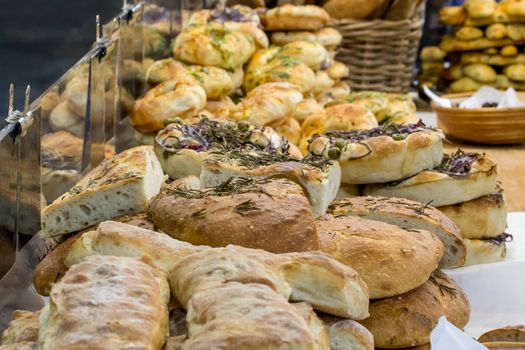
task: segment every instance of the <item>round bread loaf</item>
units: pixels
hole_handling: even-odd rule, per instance
[[[276,253],[317,250],[319,246],[311,209],[309,203],[300,186],[287,179],[265,179],[231,178],[218,186],[202,190],[192,189],[185,184],[184,179],[165,186],[161,191],[150,203],[147,209],[149,217],[162,231],[177,239],[189,242],[196,245],[206,245],[217,247],[233,244],[251,248],[257,248]]]
[[[371,299],[383,298],[398,295],[409,291],[423,284],[437,267],[443,255],[444,249],[442,242],[433,234],[428,231],[420,230],[406,230],[393,225],[377,221],[361,219],[357,217],[326,215],[315,221],[320,241],[321,250],[331,255],[336,259],[356,270],[368,286]]]
[[[442,272],[436,271],[427,282],[418,288],[399,296],[375,301],[370,304],[370,317],[360,322],[374,335],[375,345],[379,348],[392,349],[422,345],[429,343],[429,335],[441,316],[446,316],[449,322],[462,329],[468,321],[470,313],[470,307],[467,297],[460,287],[450,278]]]
[[[466,153],[460,150],[453,154],[444,156],[442,163],[436,169],[424,171],[416,175],[403,180],[387,184],[367,185],[362,192],[367,195],[406,198],[437,207],[455,204],[467,201],[493,193],[497,185],[497,177],[496,164],[483,155],[475,153]]]
[[[525,325],[515,325],[491,330],[481,335],[477,340],[483,343],[488,342],[525,342]]]
[[[318,30],[327,25],[330,19],[330,16],[324,9],[314,5],[297,6],[289,4],[285,4],[285,5],[271,9],[263,15],[262,19],[266,30],[271,31],[294,30]]]

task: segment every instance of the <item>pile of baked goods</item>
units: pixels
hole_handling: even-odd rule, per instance
[[[518,90],[525,90],[525,52],[523,51],[525,42],[525,4],[518,0],[505,0],[498,2],[494,0],[468,0],[461,6],[451,6],[442,8],[438,14],[441,22],[452,27],[453,32],[443,38],[439,46],[441,53],[434,47],[422,51],[421,58],[423,63],[421,80],[435,82],[440,78],[444,86],[451,92],[457,93],[462,92],[477,91],[481,86],[486,85],[501,89],[512,87]],[[447,63],[445,68],[437,58],[446,54]],[[435,60],[431,64],[428,60]]]

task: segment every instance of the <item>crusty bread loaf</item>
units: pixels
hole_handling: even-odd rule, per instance
[[[40,311],[33,312],[21,310],[15,310],[12,315],[11,320],[7,328],[2,335],[1,344],[5,345],[26,342],[34,342],[38,341],[39,327],[39,321]]]
[[[69,191],[44,209],[42,213],[42,235],[47,236],[55,236],[83,229],[103,221],[123,215],[144,211],[146,203],[149,199],[158,193],[164,180],[162,169],[155,155],[151,146],[140,146],[125,151],[111,159],[106,160],[92,170]]]
[[[489,349],[500,350],[524,350],[525,348],[525,342],[483,342],[482,344]]]
[[[61,243],[52,250],[39,262],[34,271],[33,278],[33,284],[37,292],[42,295],[48,296],[51,290],[52,284],[57,282],[62,278],[68,267],[65,263],[65,260],[72,246],[83,233],[88,231],[91,229],[87,229],[78,233],[74,234]],[[154,230],[155,228],[154,224],[146,218],[146,214],[142,213],[138,213],[140,214],[128,215],[116,218],[115,221],[120,222],[150,230]]]
[[[330,132],[323,136],[316,135],[310,139],[308,149],[310,153],[333,159],[338,159],[341,166],[341,182],[349,184],[359,184],[382,183],[399,180],[425,170],[438,166],[442,160],[442,142],[443,134],[439,131],[427,127],[423,124],[411,124],[407,125],[389,124],[365,131],[354,130],[350,131],[340,131]]]
[[[352,19],[364,19],[368,17],[374,10],[382,5],[387,0],[330,0],[326,1],[323,7],[332,17],[339,19],[345,18]]]
[[[480,239],[500,236],[507,226],[507,211],[504,199],[502,193],[494,193],[489,195],[461,203],[453,205],[439,207],[438,209],[455,222],[460,229],[461,234],[464,238],[475,239]]]
[[[330,341],[330,350],[345,350],[349,349],[356,350],[374,350],[374,342],[373,335],[363,326],[358,322],[348,319],[344,319],[324,314],[320,316],[321,320],[328,326]]]
[[[383,298],[398,295],[409,291],[423,284],[437,267],[442,257],[444,249],[442,242],[432,233],[422,230],[407,230],[382,222],[363,219],[351,216],[338,216],[326,215],[316,221],[322,251],[326,252],[336,259],[357,271],[367,285],[372,299]]]
[[[515,325],[491,330],[484,333],[478,338],[478,341],[483,343],[490,342],[525,342],[525,325]]]
[[[440,168],[424,171],[407,179],[388,184],[368,185],[363,189],[363,194],[370,195],[408,198],[423,203],[428,203],[436,207],[450,205],[460,203],[491,194],[496,187],[496,179],[497,175],[495,163],[486,157],[478,154],[464,154],[466,158],[472,155],[473,162],[462,173],[454,173],[454,169],[443,170],[442,167],[446,165],[443,161]],[[444,160],[453,158],[458,160],[458,166],[464,157],[452,155]]]
[[[315,250],[319,249],[318,239],[310,206],[300,186],[288,179],[265,179],[233,178],[215,187],[199,190],[188,188],[183,181],[176,181],[163,187],[160,193],[150,201],[147,211],[150,218],[164,232],[175,238],[197,245],[208,245],[214,247],[221,247],[232,244],[279,253]]]
[[[318,30],[326,26],[330,20],[330,16],[324,9],[314,5],[297,6],[289,4],[288,4],[271,9],[262,16],[263,23],[266,30],[272,31],[289,30]]]
[[[103,256],[91,256],[84,261],[71,267],[59,283],[53,286],[50,297],[50,303],[43,308],[40,320],[39,342],[43,350],[51,349],[55,350],[80,348],[89,349],[116,349],[127,348],[160,349],[164,343],[167,332],[169,291],[165,272],[153,265],[146,259]]]
[[[287,178],[302,186],[309,200],[314,217],[318,217],[324,214],[330,203],[335,199],[341,180],[341,169],[337,162],[317,160],[309,161],[293,161],[289,159],[282,161],[272,156],[269,160],[266,155],[258,153],[232,154],[230,160],[228,156],[223,156],[219,159],[208,159],[204,161],[200,178],[202,187],[211,187],[219,185],[232,177],[248,177],[257,178],[274,176]]]
[[[330,344],[330,340],[329,336],[328,329],[325,324],[318,316],[313,309],[308,303],[301,302],[291,304],[296,310],[303,318],[306,322],[314,339],[316,349],[331,349]]]
[[[441,316],[446,316],[449,322],[462,329],[469,320],[470,308],[466,295],[454,281],[443,273],[438,271],[432,275],[431,279],[418,288],[405,294],[372,302],[370,306],[370,317],[360,322],[374,335],[375,346],[379,348],[392,349],[422,345],[429,343],[429,335]]]
[[[443,213],[436,209],[418,202],[400,198],[376,197],[354,197],[348,198],[342,201],[334,202],[329,208],[328,213],[335,215],[352,215],[367,219],[381,221],[407,229],[420,229],[429,231],[435,234],[443,243],[445,247],[445,253],[439,265],[444,268],[452,268],[462,266],[466,258],[466,249],[458,227],[447,217]]]
[[[504,261],[506,256],[506,245],[505,241],[507,238],[507,234],[503,234],[497,237],[486,239],[465,239],[465,243],[467,250],[467,258],[465,264],[466,266]]]

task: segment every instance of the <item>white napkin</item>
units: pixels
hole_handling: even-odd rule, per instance
[[[446,316],[441,316],[438,323],[430,335],[430,342],[432,350],[488,350],[488,348],[475,340],[447,321]]]
[[[498,108],[500,102],[502,99],[504,94],[498,90],[487,86],[482,86],[475,94],[459,103],[459,108],[481,108],[484,103],[489,103],[493,102],[498,103]]]
[[[467,99],[464,100],[459,103],[459,108],[471,108],[469,109],[481,108],[486,103],[497,103],[497,108],[513,108],[525,106],[525,102],[521,101],[518,97],[515,90],[512,87],[503,92],[491,87],[483,86],[477,92]],[[426,95],[434,101],[437,105],[448,108],[452,107],[453,105],[452,101],[448,99],[440,97],[433,93],[427,86],[423,86],[423,89]]]

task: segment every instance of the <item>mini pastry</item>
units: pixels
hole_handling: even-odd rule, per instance
[[[483,64],[471,64],[463,68],[463,74],[468,77],[478,82],[485,83],[489,83],[495,81],[497,72],[491,67],[487,65]]]
[[[509,79],[520,82],[525,82],[525,64],[515,64],[504,68],[504,73]]]
[[[474,40],[480,38],[482,38],[484,33],[481,29],[474,27],[460,27],[455,33],[456,38],[457,38],[461,40]]]
[[[493,40],[497,40],[505,38],[507,35],[507,27],[503,24],[499,23],[495,23],[488,26],[485,30],[485,36],[489,39]]]

